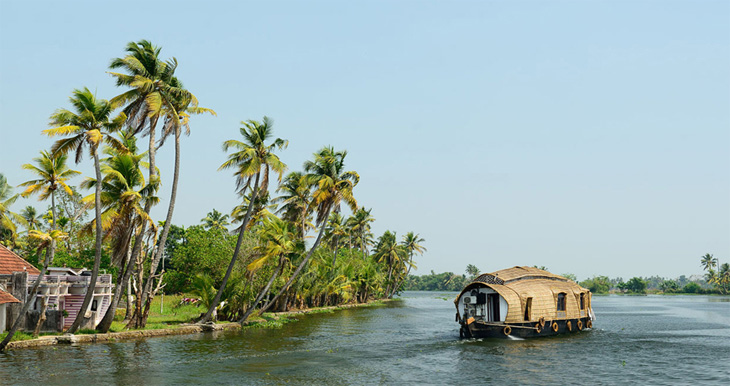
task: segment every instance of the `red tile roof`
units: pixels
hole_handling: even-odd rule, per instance
[[[38,275],[41,272],[29,263],[2,245],[0,245],[0,274],[6,275],[15,272],[22,272],[25,270],[30,274]]]
[[[0,290],[0,304],[11,303],[19,303],[21,302],[10,294],[1,289]]]

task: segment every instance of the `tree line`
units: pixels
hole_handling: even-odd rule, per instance
[[[594,294],[621,293],[635,294],[656,293],[721,294],[726,295],[730,286],[730,264],[726,263],[720,265],[718,259],[710,254],[705,254],[701,259],[701,265],[706,272],[703,278],[689,278],[684,274],[675,279],[668,279],[657,276],[645,277],[633,277],[626,281],[622,277],[612,278],[605,276],[596,276],[578,282],[576,275],[569,273],[560,275],[576,282],[583,287],[589,289]],[[475,265],[469,264],[465,270],[465,274],[457,275],[452,272],[436,273],[432,270],[429,274],[419,276],[409,275],[406,280],[403,290],[448,291],[459,291],[476,278],[481,272]],[[547,270],[544,266],[534,267]]]
[[[175,58],[162,60],[161,49],[147,40],[127,43],[124,56],[111,60],[109,73],[123,91],[109,100],[99,98],[87,88],[75,89],[69,99],[70,108],[56,110],[50,117],[50,127],[42,133],[59,139],[24,168],[35,175],[34,179],[20,184],[25,190],[18,194],[0,173],[0,242],[35,262],[41,272],[21,315],[25,314],[49,265],[92,267],[89,287],[81,309],[88,308],[101,268],[114,275],[114,290],[111,304],[97,330],[108,332],[124,293],[127,297],[126,328],[143,328],[146,324],[152,299],[163,291],[193,292],[201,297],[207,309],[198,322],[209,322],[219,318],[243,322],[254,312],[295,307],[330,305],[394,296],[414,265],[414,255],[424,253],[423,239],[411,231],[400,239],[391,230],[376,238],[371,231],[372,211],[359,204],[353,192],[361,177],[345,168],[346,151],[324,146],[304,163],[301,170],[287,173],[288,166],[276,154],[288,147],[288,140],[273,137],[273,121],[265,116],[261,121],[249,120],[241,122],[240,137],[223,142],[223,149],[228,155],[218,170],[232,171],[240,203],[225,215],[213,209],[198,225],[185,228],[172,224],[180,175],[181,137],[191,131],[191,115],[216,114],[212,109],[200,107],[194,94],[185,88],[175,72],[179,64]],[[157,149],[172,140],[175,152],[166,218],[153,220],[149,211],[160,202],[160,167],[156,158]],[[94,176],[85,178],[77,187],[69,184],[70,179],[81,174],[69,167],[69,155],[78,165],[86,154],[93,160]],[[20,196],[33,196],[50,201],[48,212],[38,213],[32,205],[15,214],[10,208]],[[81,324],[84,313],[80,313],[67,332],[74,333]],[[344,216],[342,207],[348,207],[352,215]],[[84,198],[79,189],[93,191]]]

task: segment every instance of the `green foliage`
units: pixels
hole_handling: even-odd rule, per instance
[[[677,282],[673,280],[665,280],[661,283],[660,287],[661,291],[665,293],[675,293],[679,291],[679,286]]]
[[[479,268],[474,265],[470,264],[468,264],[466,268],[466,273],[468,276],[469,280],[473,280],[477,278],[479,276],[480,272]]]
[[[431,270],[431,273],[427,275],[415,276],[417,275],[409,275],[404,285],[404,290],[437,291],[459,291],[471,281],[464,275],[457,275],[451,272],[446,272],[437,274]]]
[[[198,225],[186,228],[184,238],[174,247],[165,278],[167,284],[166,291],[173,293],[188,292],[193,279],[197,273],[207,273],[216,285],[222,281],[228,263],[235,248],[236,238],[220,228],[206,229],[202,226]],[[249,255],[254,243],[253,236],[247,235],[242,250],[242,255]]]
[[[576,275],[575,275],[571,273],[565,273],[560,276],[562,276],[572,281],[577,283],[578,281]]]
[[[593,278],[585,280],[579,283],[581,287],[588,288],[593,294],[603,294],[608,293],[611,288],[611,283],[610,279],[606,276],[594,276]]]
[[[693,294],[702,292],[702,289],[700,285],[694,282],[690,282],[683,287],[682,292],[687,293]]]
[[[633,293],[640,294],[646,293],[647,282],[643,280],[639,277],[632,277],[626,284],[626,288],[629,293]]]

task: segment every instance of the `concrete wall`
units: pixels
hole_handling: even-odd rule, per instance
[[[54,310],[46,310],[46,320],[41,328],[41,332],[63,332],[62,311]],[[34,331],[40,315],[40,311],[28,311],[25,320],[25,331]]]
[[[7,285],[10,294],[20,301],[20,303],[7,304],[7,311],[8,316],[7,320],[8,326],[12,326],[12,325],[18,317],[27,298],[27,282],[28,276],[27,272],[18,272],[12,274],[10,280]]]
[[[6,311],[6,304],[0,304],[0,333],[2,333],[6,331],[7,318]]]

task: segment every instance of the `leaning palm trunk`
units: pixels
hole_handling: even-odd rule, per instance
[[[118,279],[113,295],[112,301],[104,317],[96,329],[100,332],[104,333],[108,332],[114,319],[119,302],[122,296],[123,289],[128,286],[131,274],[134,270],[136,263],[130,256],[127,262],[122,274]],[[126,303],[128,303],[127,310],[130,311],[129,298]],[[130,316],[128,312],[127,317]],[[139,240],[140,236],[137,237]]]
[[[254,302],[246,311],[243,316],[239,321],[239,323],[242,323],[248,319],[248,318],[258,305],[265,296],[268,295],[269,291],[282,268],[284,264],[284,260],[282,257],[279,264],[276,268],[270,279],[267,283],[265,287],[261,290]]]
[[[85,297],[81,307],[73,323],[66,332],[70,333],[75,333],[78,329],[85,318],[86,311],[88,308],[94,295],[101,260],[102,238],[101,209],[101,184],[102,178],[98,153],[95,148],[93,151],[96,179],[95,190],[95,216],[96,234],[95,259],[89,283]]]
[[[36,324],[33,334],[34,337],[37,337],[40,333],[42,326],[47,319],[46,315],[47,305],[47,301],[46,297],[42,297],[41,300],[41,307],[39,315],[39,318]]]
[[[178,126],[175,130],[175,156],[173,180],[171,191],[171,197],[166,218],[160,238],[157,247],[155,255],[151,265],[150,274],[144,288],[141,301],[145,305],[143,314],[138,315],[139,320],[136,327],[141,328],[145,326],[149,313],[151,303],[156,293],[153,289],[153,282],[157,276],[155,274],[164,253],[166,241],[172,221],[172,217],[174,212],[179,177],[180,155],[180,129]],[[163,280],[160,275],[159,280]]]
[[[121,275],[117,278],[117,282],[114,290],[112,300],[109,307],[102,320],[97,327],[97,331],[104,333],[108,332],[115,316],[118,305],[122,295],[122,290],[124,290],[129,279],[129,276],[133,270],[135,264],[130,255],[129,250],[130,245],[126,245],[125,248],[127,256],[122,263],[122,268]],[[132,225],[128,231],[130,235],[134,231],[133,226]],[[130,316],[129,312],[126,316]],[[137,236],[138,239],[141,236]]]
[[[156,161],[155,131],[157,119],[153,119],[150,125],[148,158],[149,162],[149,181],[152,182],[157,176]],[[130,259],[130,264],[135,265],[140,258],[142,251],[143,243],[142,239],[146,229],[146,222],[144,222],[136,239]],[[141,314],[142,311],[140,301],[141,295],[140,291],[136,291],[136,298],[134,311],[133,315],[128,314],[124,317],[130,321],[125,328],[132,328],[137,326],[133,323],[136,319],[136,315]],[[153,204],[149,200],[145,205],[144,209],[145,213],[149,215]],[[137,264],[136,268],[141,276],[142,273],[142,264]],[[110,317],[113,319],[117,308],[115,306],[113,312]],[[111,306],[107,313],[112,310]],[[138,281],[140,285],[142,281]]]
[[[260,173],[257,173],[255,180],[254,187],[247,211],[242,222],[238,236],[236,245],[233,256],[224,277],[221,285],[206,314],[200,319],[200,323],[205,323],[210,321],[212,315],[219,303],[235,264],[243,241],[243,237],[247,226],[252,214],[255,201],[258,193],[259,181]]]
[[[306,265],[311,257],[314,251],[320,243],[325,229],[325,223],[322,223],[318,236],[314,244],[307,254],[304,260],[298,266],[284,286],[277,295],[263,306],[257,315],[261,315],[278,300],[281,295],[285,293],[301,271]],[[326,219],[329,218],[331,207],[328,207],[325,216],[322,218]]]

